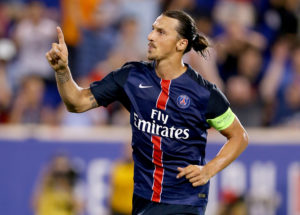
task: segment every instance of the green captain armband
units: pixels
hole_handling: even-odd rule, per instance
[[[208,124],[213,127],[217,130],[219,131],[225,129],[231,125],[235,118],[235,115],[229,107],[226,112],[219,116],[213,119],[207,119]]]

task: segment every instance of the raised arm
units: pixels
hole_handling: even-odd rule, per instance
[[[59,43],[53,43],[50,51],[46,53],[46,57],[49,63],[54,70],[58,88],[60,95],[68,110],[68,111],[77,113],[86,111],[93,108],[98,107],[98,105],[94,97],[89,88],[82,88],[77,85],[73,79],[70,70],[68,66],[68,52],[63,33],[60,27],[57,27],[57,31]]]

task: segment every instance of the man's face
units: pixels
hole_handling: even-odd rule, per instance
[[[179,23],[177,19],[174,19],[166,16],[160,15],[153,24],[152,26],[152,30],[148,36],[149,43],[148,46],[148,51],[147,56],[149,60],[159,60],[164,59],[176,52],[176,45],[179,39],[178,33],[177,33],[176,29]]]

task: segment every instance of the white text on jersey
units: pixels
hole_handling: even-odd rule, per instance
[[[134,113],[134,126],[140,131],[160,136],[165,137],[179,139],[188,139],[189,137],[189,129],[176,128],[173,126],[170,127],[157,124],[155,120],[158,120],[163,122],[163,124],[166,124],[169,117],[167,114],[165,114],[161,113],[161,111],[153,109],[152,110],[151,116],[152,122],[144,120],[140,118],[139,118],[138,114]]]

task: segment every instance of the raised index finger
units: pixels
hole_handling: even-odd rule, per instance
[[[58,36],[59,44],[65,44],[64,37],[63,33],[60,27],[58,25],[57,28],[57,32]]]

